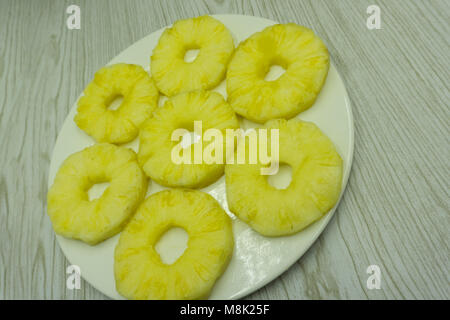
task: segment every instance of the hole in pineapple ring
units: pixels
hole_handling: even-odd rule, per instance
[[[279,166],[278,172],[276,174],[267,176],[268,181],[269,185],[270,185],[276,189],[280,190],[287,189],[289,186],[292,180],[292,167],[289,165],[284,163],[280,163]]]
[[[160,95],[158,102],[158,107],[163,107],[165,103],[168,99],[168,97],[164,95],[161,92]]]
[[[200,49],[197,49],[193,48],[195,49],[190,49],[186,51],[184,57],[184,61],[187,63],[191,63],[196,60],[197,57],[199,53]]]
[[[268,71],[265,76],[264,80],[267,81],[274,81],[281,77],[286,71],[286,69],[281,66],[277,64],[272,64],[274,65],[271,65]]]
[[[100,198],[103,194],[105,190],[109,187],[110,183],[108,182],[104,182],[102,183],[98,183],[93,185],[89,188],[87,192],[89,201],[91,201]]]
[[[120,107],[122,103],[124,98],[123,95],[119,94],[112,96],[106,104],[108,110],[116,110]]]
[[[189,238],[188,234],[183,228],[177,227],[171,228],[162,235],[156,244],[155,247],[156,252],[158,253],[163,263],[170,265],[177,261],[179,257],[183,254],[187,247],[188,238]]]

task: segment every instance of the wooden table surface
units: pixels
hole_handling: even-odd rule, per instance
[[[355,125],[355,149],[353,167],[347,188],[336,214],[320,238],[302,258],[280,277],[247,298],[254,299],[444,299],[450,298],[449,245],[450,200],[449,193],[449,119],[450,1],[414,1],[347,0],[333,1],[224,1],[4,1],[0,1],[0,299],[102,299],[106,297],[83,281],[79,290],[67,290],[65,270],[68,264],[56,241],[46,210],[47,177],[53,147],[62,124],[76,98],[91,79],[95,71],[124,49],[146,35],[179,19],[205,14],[230,13],[259,16],[282,22],[295,22],[312,28],[328,46],[332,59],[344,80],[352,103]],[[367,6],[377,4],[381,10],[381,30],[369,30],[366,25]],[[66,9],[72,3],[81,7],[81,30],[68,30]],[[370,290],[366,287],[368,265],[379,265],[381,272],[381,288]]]

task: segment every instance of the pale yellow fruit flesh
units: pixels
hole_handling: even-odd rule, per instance
[[[139,162],[146,174],[158,183],[170,187],[179,187],[198,188],[206,186],[217,180],[224,173],[225,153],[221,163],[214,163],[208,164],[204,162],[196,164],[192,160],[190,164],[183,163],[177,164],[172,160],[172,150],[180,142],[171,140],[173,131],[180,128],[192,130],[195,121],[202,121],[202,131],[212,128],[218,129],[225,138],[226,129],[235,129],[240,127],[236,115],[220,94],[208,91],[199,90],[180,94],[169,99],[162,108],[157,109],[151,118],[144,123],[141,130],[138,157]],[[203,142],[202,151],[209,143]],[[190,155],[194,155],[194,145]]]
[[[191,190],[174,189],[159,192],[148,197],[139,208],[136,214],[121,234],[115,253],[114,270],[117,290],[123,296],[130,299],[201,299],[207,297],[216,281],[224,271],[231,257],[233,249],[233,237],[231,220],[213,197],[203,192]],[[155,246],[161,236],[172,227],[184,228],[189,235],[188,246],[182,255],[172,265],[164,264],[156,250]]]
[[[138,165],[134,151],[121,147],[109,144],[97,144],[69,156],[63,163],[57,173],[53,184],[48,193],[48,214],[56,233],[68,238],[78,239],[92,245],[96,244],[120,232],[145,196],[147,188],[147,178]],[[105,182],[111,182],[100,198],[90,201],[87,192],[92,185]]]
[[[232,36],[226,27],[219,21],[209,16],[201,16],[199,17],[176,21],[172,27],[165,30],[161,36],[157,45],[153,51],[151,58],[151,72],[157,86],[162,93],[167,96],[172,96],[179,93],[200,89],[210,89],[215,87],[222,81],[225,76],[226,68],[234,50],[234,46]],[[184,57],[186,52],[192,49],[199,49],[198,55],[193,62],[185,62]]]
[[[119,144],[125,143],[131,141],[137,137],[140,125],[149,117],[157,106],[159,97],[159,93],[153,81],[148,74],[141,66],[121,63],[102,68],[96,73],[93,81],[88,85],[84,91],[84,95],[78,102],[77,114],[74,119],[75,123],[84,131],[98,142],[105,142]],[[117,97],[123,97],[123,101],[117,110],[109,109],[109,104]]]
[[[259,160],[257,164],[227,164],[225,169],[226,181],[226,192],[229,209],[259,233],[266,236],[280,236],[293,234],[305,228],[313,222],[319,219],[335,205],[340,194],[342,179],[342,160],[331,141],[312,123],[304,122],[295,118],[290,120],[271,120],[264,126],[269,129],[279,129],[279,161],[292,166],[292,179],[290,185],[285,189],[277,189],[268,183],[268,176],[261,174],[260,169],[265,166]]]
[[[226,78],[228,101],[236,113],[248,119],[259,123],[263,123],[270,119],[283,118],[291,118],[310,107],[315,101],[325,81],[329,66],[329,56],[327,48],[323,43],[310,29],[292,23],[288,24],[280,24],[268,27],[262,31],[254,34],[238,46],[228,68]],[[278,65],[284,68],[285,72],[275,81],[266,81],[265,76],[272,65]]]

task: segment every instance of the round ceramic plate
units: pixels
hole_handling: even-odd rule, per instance
[[[331,219],[335,209],[330,210],[324,217],[304,230],[294,235],[285,237],[270,238],[259,235],[229,212],[226,200],[224,176],[216,182],[203,190],[215,197],[232,218],[235,241],[234,253],[229,265],[222,277],[216,283],[210,296],[211,299],[238,299],[253,292],[277,277],[286,270],[303,255],[318,237]],[[350,103],[343,83],[335,67],[331,64],[326,82],[315,104],[310,109],[297,116],[301,119],[314,122],[334,143],[344,162],[344,172],[341,191],[344,192],[351,168],[353,153],[353,121]],[[57,240],[70,263],[80,267],[82,277],[97,289],[109,297],[116,299],[122,298],[116,290],[113,271],[114,251],[119,234],[95,246],[88,245],[80,241],[68,239],[57,235]],[[54,177],[63,160],[71,154],[95,143],[96,142],[77,127],[73,120],[76,113],[76,102],[65,121],[57,139],[50,165],[49,176],[49,187],[53,184]],[[223,22],[232,33],[236,45],[254,33],[276,23],[266,19],[251,16],[231,15],[217,15],[213,17]],[[109,64],[122,62],[142,65],[148,71],[150,55],[164,29],[161,29],[136,42],[113,59]],[[167,258],[180,253],[180,243],[184,240],[182,232],[175,231],[169,236],[164,238],[165,243],[161,250]],[[165,189],[151,181],[148,194]],[[225,84],[224,82],[214,90],[226,96]],[[254,126],[249,121],[241,120],[242,126],[246,128]],[[137,151],[138,140],[126,145]],[[100,188],[96,193],[101,193]]]

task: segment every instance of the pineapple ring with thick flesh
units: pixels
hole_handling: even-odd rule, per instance
[[[189,163],[176,163],[172,157],[173,149],[181,142],[172,140],[172,135],[175,130],[180,128],[193,131],[194,121],[202,121],[202,136],[205,130],[212,128],[219,129],[225,138],[226,129],[239,129],[239,122],[234,112],[219,93],[209,91],[199,90],[180,94],[168,99],[162,108],[158,108],[154,113],[152,118],[148,119],[143,125],[140,134],[140,142],[138,154],[138,160],[145,173],[156,182],[167,187],[176,187],[199,188],[209,185],[223,175],[226,156],[226,149],[223,153],[223,160],[218,163],[207,163],[202,159],[201,163],[195,163],[195,158]],[[195,145],[202,144],[202,153],[209,144],[200,140],[190,145],[192,157],[195,153]]]
[[[227,28],[219,21],[209,16],[202,16],[189,19],[176,21],[171,28],[166,29],[160,38],[157,45],[153,51],[151,58],[151,72],[157,86],[162,93],[167,96],[171,96],[183,92],[200,89],[210,89],[216,86],[222,81],[225,76],[226,68],[234,50],[234,45],[232,37]],[[186,62],[184,59],[186,52],[194,49],[199,49],[198,55],[193,62]]]
[[[320,130],[315,124],[307,122],[295,118],[290,120],[271,120],[264,126],[269,129],[279,129],[279,162],[290,165],[292,169],[292,181],[286,189],[277,189],[270,184],[267,175],[260,175],[260,168],[265,166],[258,160],[258,164],[227,164],[225,169],[226,183],[226,192],[229,209],[259,233],[266,236],[284,236],[298,232],[320,218],[336,204],[340,194],[343,168],[342,161],[333,144]],[[268,143],[272,143],[269,136]]]
[[[228,100],[236,113],[248,119],[259,123],[263,123],[270,119],[283,118],[289,119],[312,106],[325,81],[329,67],[329,56],[327,48],[320,39],[308,28],[291,23],[284,25],[280,24],[268,27],[262,31],[254,34],[238,46],[228,68],[226,81],[227,85]],[[285,71],[279,78],[273,81],[266,81],[265,76],[274,64],[283,67]]]
[[[123,296],[130,299],[202,299],[208,296],[215,282],[225,270],[232,255],[234,242],[233,237],[231,220],[215,199],[207,193],[193,190],[172,189],[159,192],[148,197],[142,204],[135,215],[121,234],[118,244],[115,249],[114,270],[117,291]],[[172,264],[165,264],[154,247],[164,233],[174,227],[182,227],[189,235],[188,246],[182,255]]]
[[[63,163],[57,173],[53,184],[48,193],[48,214],[51,220],[55,232],[65,237],[78,239],[92,245],[96,244],[120,232],[145,196],[147,189],[147,178],[137,163],[135,152],[130,149],[109,144],[97,144],[69,156]],[[109,186],[98,199],[89,200],[88,191],[94,184],[108,182]]]
[[[105,142],[119,144],[125,143],[134,140],[138,134],[140,125],[149,117],[157,106],[159,97],[159,93],[153,81],[149,75],[142,67],[137,65],[120,63],[102,68],[96,72],[93,81],[84,89],[84,96],[79,99],[77,113],[74,119],[78,127],[94,138],[98,142]],[[114,110],[109,108],[110,104],[118,97],[123,97],[123,101],[118,108]]]

